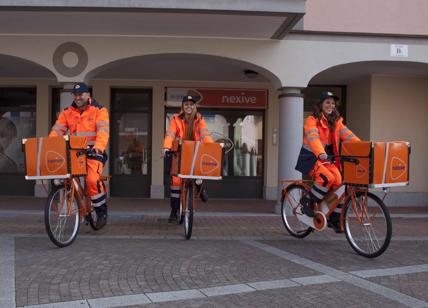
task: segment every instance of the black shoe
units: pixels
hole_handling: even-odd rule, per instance
[[[301,198],[300,202],[302,205],[302,212],[306,215],[310,217],[315,217],[315,213],[312,206],[313,204],[312,200],[311,200],[307,197],[305,196]]]
[[[206,189],[205,188],[201,188],[203,189],[200,192],[200,197],[203,202],[207,202],[208,200],[208,194]]]
[[[178,210],[172,209],[171,210],[171,211],[168,221],[170,223],[174,222],[178,220]]]
[[[340,217],[339,213],[337,216],[333,214],[337,214],[333,212],[331,217],[328,219],[328,223],[327,226],[335,231],[335,233],[343,233],[342,229],[341,231],[340,221]]]
[[[98,207],[95,207],[95,211],[97,215],[96,226],[99,229],[103,227],[107,224],[107,219],[108,215],[107,213],[107,209],[106,205],[102,205]]]

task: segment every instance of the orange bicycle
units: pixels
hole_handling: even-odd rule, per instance
[[[86,185],[82,184],[80,178],[86,176],[87,172],[87,162],[86,157],[88,153],[87,140],[84,136],[64,136],[22,139],[25,153],[26,169],[26,180],[52,180],[52,189],[48,196],[44,209],[45,225],[48,235],[52,242],[59,247],[64,247],[70,245],[76,238],[81,222],[85,221],[95,230],[99,229],[96,223],[96,215],[89,197],[86,192]],[[105,189],[105,183],[110,177],[101,177],[102,183]]]
[[[339,206],[339,201],[344,200],[344,206],[341,211],[340,222],[340,230],[345,232],[347,240],[353,249],[359,254],[369,258],[373,258],[381,255],[388,247],[391,241],[392,229],[392,224],[388,208],[380,198],[368,191],[368,187],[360,187],[347,185],[343,185],[327,195],[325,199],[315,206],[315,217],[313,218],[306,215],[302,212],[301,198],[310,191],[312,181],[296,180],[283,180],[281,184],[288,184],[282,191],[281,206],[281,214],[284,225],[289,234],[298,238],[304,238],[314,231],[322,231],[326,228],[330,215]]]
[[[55,178],[53,187],[46,201],[44,210],[45,224],[46,231],[51,241],[59,247],[66,247],[73,243],[77,236],[80,227],[80,223],[85,222],[90,225],[93,230],[97,230],[102,229],[97,226],[97,216],[91,202],[90,197],[86,194],[86,190],[82,184],[80,178],[76,176],[72,176],[71,178],[62,180]],[[110,178],[106,176],[101,176],[102,184]]]
[[[182,179],[181,184],[181,193],[179,213],[179,223],[184,225],[185,238],[190,239],[192,235],[194,213],[197,200],[202,190],[197,188],[203,185],[203,180],[221,180],[223,171],[223,159],[233,148],[233,142],[229,139],[220,134],[212,133],[223,137],[215,143],[202,143],[198,141],[176,140],[174,141],[172,150],[170,154],[171,174]]]
[[[392,223],[388,209],[383,202],[388,192],[390,187],[405,186],[409,184],[409,166],[410,144],[404,141],[382,142],[361,141],[357,142],[341,142],[341,155],[331,157],[335,159],[340,159],[342,166],[342,174],[344,184],[332,191],[318,204],[313,205],[316,214],[314,218],[308,216],[303,213],[300,201],[304,195],[308,194],[311,188],[312,181],[294,180],[283,180],[282,185],[287,186],[282,190],[281,207],[282,219],[285,227],[292,236],[299,238],[303,238],[309,235],[313,230],[322,231],[328,224],[328,219],[335,209],[343,202],[344,206],[340,211],[340,231],[345,232],[347,240],[351,246],[358,254],[370,258],[378,257],[387,249],[391,241],[392,229]],[[369,188],[381,188],[385,191],[382,199],[370,191]]]

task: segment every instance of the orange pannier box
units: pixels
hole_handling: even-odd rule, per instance
[[[26,171],[26,180],[49,179],[55,179],[68,178],[72,175],[79,176],[83,176],[87,174],[86,156],[87,142],[87,138],[79,136],[58,136],[54,137],[34,138],[23,139],[23,144],[25,153]]]
[[[174,140],[172,151],[174,152],[172,160],[171,174],[183,178],[192,178],[205,179],[218,180],[222,178],[222,161],[223,156],[222,151],[222,145],[219,143],[204,143],[186,140],[182,141]]]
[[[363,141],[359,142],[343,142],[341,145],[341,155],[346,157],[358,159],[358,164],[344,160],[343,180],[346,184],[361,185],[367,185],[374,188],[404,186],[409,184],[409,165],[410,143],[401,141],[385,142],[378,142]]]

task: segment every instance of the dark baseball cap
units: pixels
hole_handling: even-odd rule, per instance
[[[195,97],[191,95],[187,95],[183,97],[182,102],[183,103],[187,101],[193,101],[195,104],[197,101],[196,97]]]
[[[70,91],[74,94],[88,93],[90,92],[88,86],[84,83],[78,83],[74,85],[72,91]]]
[[[333,94],[333,93],[329,91],[325,91],[321,93],[320,98],[320,102],[322,102],[326,99],[329,98],[333,98],[336,102],[339,101],[339,97]]]

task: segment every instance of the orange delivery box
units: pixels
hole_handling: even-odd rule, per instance
[[[377,188],[401,186],[405,186],[409,184],[409,165],[410,143],[405,141],[377,142],[366,141],[354,142],[349,141],[341,143],[341,156],[345,156],[343,168],[343,179],[346,184],[361,185],[367,185],[373,188]],[[357,159],[358,163],[346,161],[346,157]]]
[[[28,180],[69,178],[72,175],[79,176],[83,176],[87,174],[86,156],[87,142],[87,138],[79,136],[55,136],[57,137],[30,138],[22,140],[25,154],[26,172],[26,179]]]
[[[172,151],[174,152],[172,162],[171,174],[183,178],[192,178],[205,179],[218,180],[222,178],[222,163],[223,159],[222,145],[219,143],[203,143],[196,141],[190,141],[184,140],[182,141],[174,140]]]

